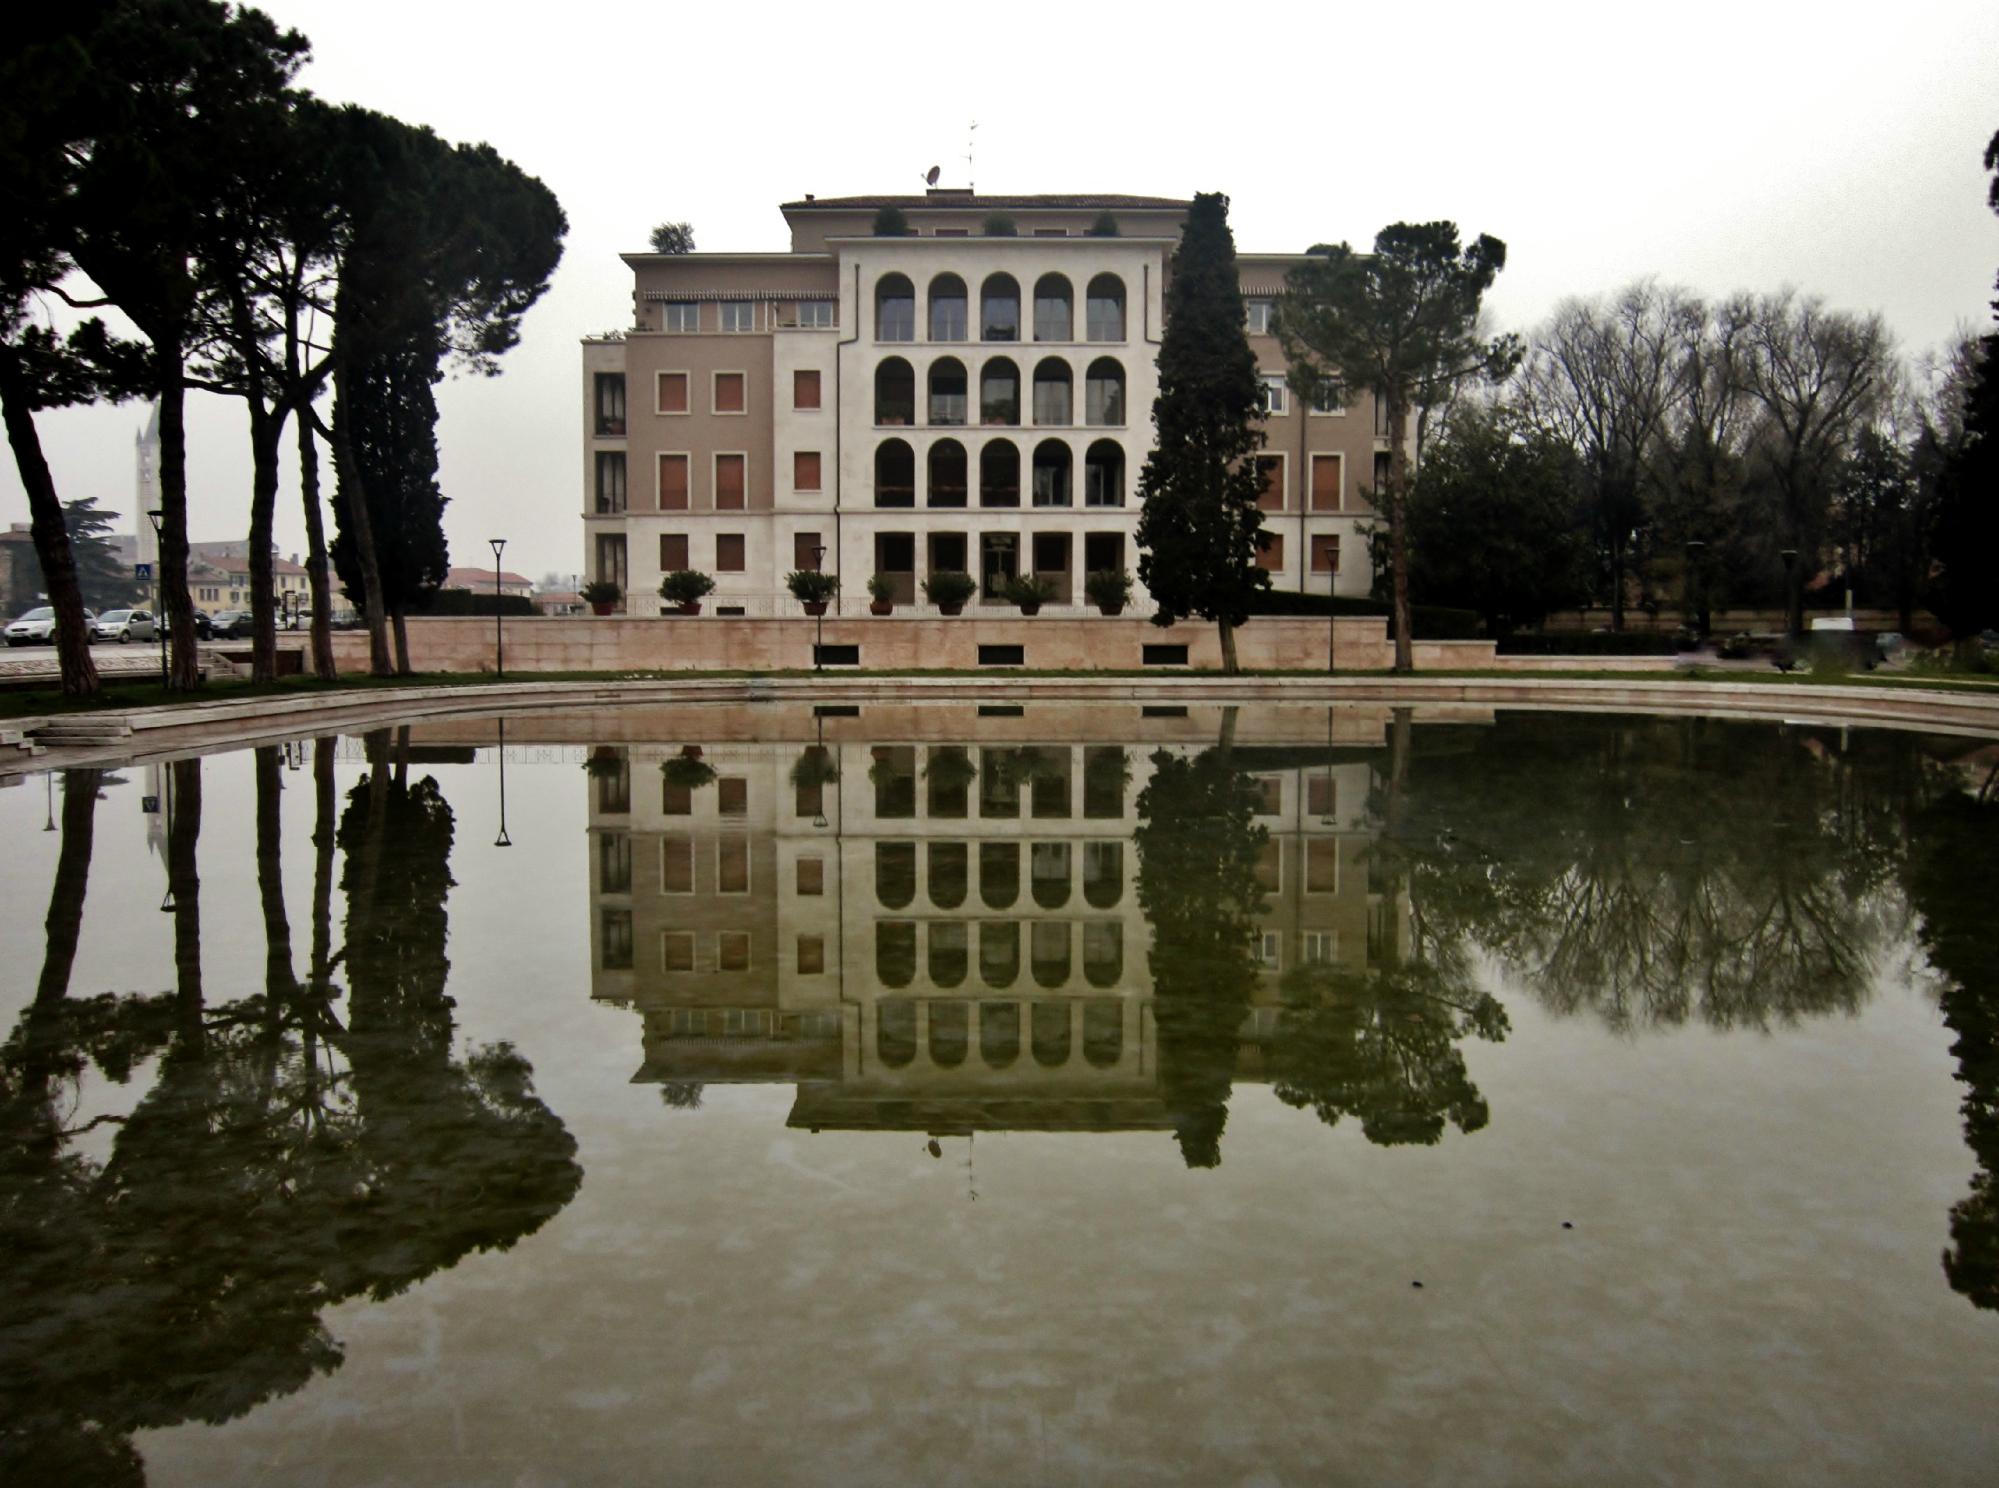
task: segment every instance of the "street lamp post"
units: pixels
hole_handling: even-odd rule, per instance
[[[167,654],[167,628],[161,606],[161,555],[160,546],[161,530],[164,514],[163,509],[153,509],[146,512],[155,533],[156,540],[153,567],[153,616],[160,653],[161,679],[163,688],[169,684],[169,676]]]
[[[822,672],[824,605],[815,619],[814,673]],[[828,549],[825,545],[819,544],[810,549],[813,555],[815,572],[823,572],[823,558]]]
[[[501,563],[503,551],[507,540],[503,538],[490,538],[489,543],[493,550],[495,565],[494,575],[495,599],[496,661],[496,679],[504,679],[503,618],[501,612]]]

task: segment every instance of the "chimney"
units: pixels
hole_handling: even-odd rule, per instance
[[[817,199],[814,193],[806,193],[804,196],[804,200],[809,203],[813,202]]]

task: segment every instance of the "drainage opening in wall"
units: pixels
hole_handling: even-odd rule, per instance
[[[829,644],[814,646],[815,665],[828,666],[858,666],[860,662],[860,648],[858,644]]]
[[[978,648],[978,664],[982,666],[1024,666],[1024,646],[1019,644],[980,644]]]
[[[1189,647],[1184,644],[1147,644],[1142,647],[1142,664],[1146,666],[1185,666],[1189,664]]]

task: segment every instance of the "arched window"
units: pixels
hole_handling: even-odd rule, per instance
[[[1085,478],[1085,505],[1095,507],[1116,507],[1124,505],[1124,454],[1120,445],[1111,440],[1098,440],[1091,444],[1086,453]]]
[[[1021,403],[1020,379],[1017,366],[1010,358],[998,357],[987,361],[981,370],[980,387],[980,402],[981,424],[988,426],[1016,426],[1020,423]]]
[[[969,1009],[964,1002],[932,1002],[929,1007],[929,1024],[928,1037],[930,1056],[933,1063],[941,1067],[954,1067],[964,1061],[969,1051]]]
[[[981,339],[990,342],[1011,342],[1020,340],[1020,290],[1017,282],[1010,274],[994,273],[983,282],[981,301]]]
[[[933,278],[929,287],[928,307],[929,337],[931,341],[958,342],[967,340],[967,291],[963,280],[958,275],[946,273]]]
[[[1073,381],[1071,369],[1066,361],[1051,357],[1043,360],[1035,369],[1033,381],[1033,403],[1034,423],[1038,426],[1067,426],[1072,423],[1073,401]]]
[[[981,900],[988,909],[1002,910],[1012,906],[1018,898],[1020,873],[1019,844],[1014,842],[981,842],[980,849]]]
[[[877,901],[886,909],[906,908],[914,899],[917,875],[916,866],[916,844],[912,842],[881,842],[876,845],[875,885]]]
[[[914,1057],[916,1050],[916,1004],[907,998],[879,1001],[876,1011],[878,1056],[885,1065],[896,1067],[907,1065]]]
[[[1064,921],[1037,921],[1032,925],[1031,940],[1032,975],[1037,984],[1047,988],[1064,986],[1070,979],[1072,958],[1070,924]]]
[[[909,342],[914,340],[915,324],[915,298],[913,284],[904,274],[892,273],[881,278],[877,283],[875,294],[876,312],[876,339],[881,342]]]
[[[982,981],[988,986],[1002,988],[1012,985],[1018,976],[1020,964],[1020,927],[1017,921],[985,921],[980,924],[980,969]]]
[[[945,357],[932,364],[928,374],[928,424],[943,426],[964,426],[967,415],[967,375],[963,364],[954,357]]]
[[[1122,426],[1125,422],[1125,376],[1121,364],[1113,358],[1103,357],[1092,362],[1086,372],[1085,419],[1088,424],[1098,426]]]
[[[1019,1004],[1015,1002],[985,1002],[980,1005],[980,1051],[983,1062],[991,1068],[1007,1068],[1017,1060],[1020,1047],[1020,1025]]]
[[[1091,841],[1084,844],[1083,865],[1083,891],[1085,900],[1092,908],[1105,909],[1118,903],[1122,896],[1124,880],[1122,861],[1122,843],[1114,841]]]
[[[968,888],[969,860],[967,845],[963,842],[946,842],[933,840],[928,847],[928,897],[934,908],[955,909],[963,903]]]
[[[1123,281],[1114,274],[1099,274],[1090,281],[1086,294],[1086,339],[1095,342],[1121,342],[1125,340],[1125,293]]]
[[[916,924],[912,921],[881,921],[877,923],[876,977],[884,987],[897,988],[907,987],[914,978],[916,967]]]
[[[1036,282],[1034,304],[1034,340],[1039,341],[1067,342],[1073,339],[1073,291],[1067,277],[1052,273],[1043,276]]]
[[[929,454],[927,505],[933,508],[945,507],[962,508],[967,505],[967,456],[963,445],[954,439],[943,439],[932,445]]]
[[[996,439],[985,444],[980,454],[980,503],[982,507],[1018,507],[1020,503],[1020,461],[1018,449],[1010,440]]]
[[[1032,480],[1033,493],[1032,504],[1036,507],[1068,507],[1073,505],[1071,487],[1072,462],[1068,444],[1059,440],[1045,440],[1034,450]]]
[[[1065,1002],[1036,1002],[1032,1007],[1030,1040],[1034,1058],[1039,1065],[1053,1067],[1065,1064],[1069,1058],[1071,1045],[1069,1005]]]
[[[1117,985],[1122,976],[1123,964],[1122,928],[1116,921],[1085,923],[1083,957],[1085,978],[1095,987],[1111,987]]]
[[[930,981],[939,988],[954,988],[963,982],[969,966],[969,941],[968,928],[964,922],[935,920],[928,925],[928,968]]]
[[[880,507],[913,507],[915,503],[915,461],[913,449],[905,440],[888,438],[877,447],[875,458],[875,506]]]
[[[1034,902],[1042,908],[1053,909],[1062,907],[1069,900],[1071,889],[1071,847],[1067,842],[1033,842],[1030,851],[1030,886]]]
[[[915,423],[915,380],[913,370],[909,362],[900,357],[890,357],[879,364],[875,376],[875,423],[879,426],[909,426]]]
[[[1103,1068],[1114,1066],[1122,1055],[1124,1008],[1120,1001],[1108,999],[1094,999],[1083,1005],[1084,1032],[1083,1043],[1085,1058],[1092,1066]]]

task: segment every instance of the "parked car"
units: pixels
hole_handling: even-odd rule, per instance
[[[42,606],[30,610],[6,627],[5,637],[9,646],[52,643],[56,624],[55,610],[49,606]],[[96,618],[95,613],[85,608],[84,615],[86,628],[94,626]]]
[[[98,617],[93,627],[93,639],[121,642],[157,640],[158,634],[154,619],[149,611],[142,609],[114,609]]]
[[[250,635],[252,620],[249,611],[226,610],[211,616],[212,636],[216,638],[233,638]]]

